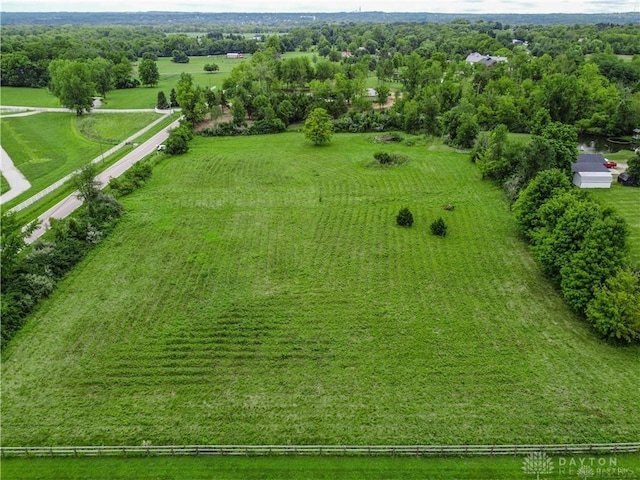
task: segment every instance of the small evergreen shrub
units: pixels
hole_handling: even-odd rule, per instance
[[[397,225],[404,227],[411,227],[414,221],[413,215],[407,207],[403,207],[399,212],[396,218]]]
[[[439,218],[432,223],[431,222],[430,228],[433,235],[439,236],[443,237],[446,236],[447,226],[443,219],[440,216]]]

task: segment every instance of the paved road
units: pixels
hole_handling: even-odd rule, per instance
[[[26,178],[15,166],[6,151],[0,146],[0,170],[10,186],[10,190],[4,193],[0,198],[0,204],[3,204],[19,195],[30,188],[31,184]]]
[[[171,129],[175,128],[180,124],[178,119],[167,127],[139,146],[120,160],[100,174],[96,178],[101,184],[102,189],[112,177],[117,177],[138,161],[156,150],[157,146],[165,141]],[[26,243],[32,243],[46,232],[50,226],[49,222],[51,218],[61,219],[66,217],[79,207],[82,203],[76,196],[78,192],[73,192],[72,194],[41,215],[38,219],[40,223],[39,227],[33,232],[31,236],[25,239]]]

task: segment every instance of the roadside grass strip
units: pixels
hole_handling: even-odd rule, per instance
[[[403,457],[210,457],[140,457],[118,458],[12,458],[2,460],[3,479],[37,480],[101,480],[134,479],[138,480],[229,479],[247,480],[254,479],[290,479],[310,480],[314,479],[419,480],[429,479],[506,480],[536,478],[536,468],[541,478],[566,480],[580,478],[577,473],[594,473],[590,478],[624,478],[631,479],[640,477],[640,455],[615,455],[552,456],[543,458],[549,463],[537,464],[535,469],[526,464],[527,457]]]

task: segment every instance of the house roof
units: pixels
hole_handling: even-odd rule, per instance
[[[572,164],[572,172],[577,173],[610,173],[609,169],[602,163],[594,162],[578,162]]]
[[[468,55],[466,59],[467,63],[476,63],[480,62],[486,64],[484,65],[490,66],[498,62],[506,62],[509,60],[505,57],[487,55],[483,55],[477,52],[473,52]]]
[[[603,164],[606,160],[602,154],[580,154],[577,158],[577,162],[580,163],[598,163]]]

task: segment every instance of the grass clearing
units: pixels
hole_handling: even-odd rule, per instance
[[[588,190],[591,196],[607,206],[615,208],[618,213],[625,219],[629,227],[630,234],[628,238],[628,242],[630,249],[630,254],[632,262],[636,267],[640,267],[640,188],[634,187],[625,187],[617,183],[613,183],[610,189],[594,189]]]
[[[4,459],[2,463],[3,479],[8,480],[115,480],[119,479],[154,480],[160,478],[164,480],[235,479],[247,480],[288,479],[294,480],[331,479],[401,480],[448,479],[507,480],[532,478],[523,472],[523,457],[465,458],[450,458],[434,457],[412,458],[379,457],[365,458],[343,457],[180,457],[148,457],[144,458],[54,458]],[[606,465],[615,464],[615,478],[635,478],[640,472],[640,455],[586,456],[578,457],[550,456],[554,469],[549,479],[576,479],[581,460],[588,462],[595,457],[596,462],[603,458]]]
[[[123,199],[128,211],[116,230],[65,279],[2,353],[3,445],[180,444],[473,444],[614,442],[635,441],[640,437],[640,347],[617,348],[602,341],[574,314],[540,272],[520,239],[500,189],[483,180],[469,158],[436,143],[382,146],[371,142],[372,135],[336,135],[328,147],[314,147],[297,132],[271,136],[195,139],[188,154],[161,162],[146,187]],[[387,168],[369,168],[374,152],[385,149],[410,157],[407,166]],[[395,227],[395,215],[407,205],[416,219],[411,229]],[[441,215],[449,226],[447,238],[432,237],[428,224]],[[457,206],[453,212],[442,210],[447,203]]]
[[[60,101],[45,88],[10,87],[0,86],[0,104],[6,106],[44,107],[49,108],[61,108]]]
[[[98,157],[114,145],[119,143],[158,118],[156,113],[100,114],[77,116],[72,113],[41,113],[24,117],[7,117],[0,119],[0,131],[3,146],[16,166],[31,183],[32,187],[15,199],[7,203],[7,208],[17,204]]]
[[[10,190],[10,185],[6,178],[0,172],[0,195],[1,195]]]

